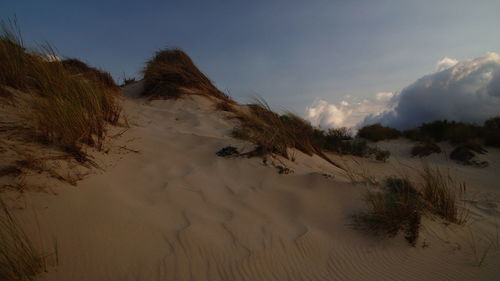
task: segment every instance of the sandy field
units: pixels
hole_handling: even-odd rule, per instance
[[[424,159],[410,157],[411,142],[403,140],[378,143],[378,146],[391,151],[391,157],[387,163],[357,157],[330,155],[332,159],[348,168],[349,172],[342,171],[317,156],[308,156],[296,151],[291,152],[295,161],[278,158],[220,158],[215,153],[225,146],[235,146],[241,151],[250,151],[254,145],[231,137],[230,132],[238,123],[229,112],[214,111],[214,101],[206,97],[190,95],[180,99],[148,101],[139,97],[143,85],[136,83],[124,89],[123,106],[130,128],[112,128],[107,153],[89,151],[101,168],[93,170],[74,186],[52,180],[44,191],[6,192],[0,194],[23,222],[29,234],[48,254],[57,248],[57,258],[53,258],[41,280],[196,280],[265,280],[486,280],[500,280],[500,150],[488,148],[489,153],[482,157],[491,164],[486,169],[461,165],[447,159],[446,153],[432,155]],[[452,178],[467,183],[467,205],[470,209],[469,221],[464,225],[446,225],[438,219],[424,218],[420,238],[415,248],[411,247],[401,235],[393,238],[382,238],[354,227],[352,216],[366,208],[363,198],[367,190],[374,188],[373,183],[391,175],[408,175],[418,180],[418,170],[426,163],[449,173]],[[277,165],[289,168],[293,173],[279,173]],[[444,143],[440,146],[449,152],[452,147]]]

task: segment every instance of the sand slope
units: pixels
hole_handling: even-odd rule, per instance
[[[482,233],[494,234],[494,222],[499,216],[498,163],[484,170],[456,166],[459,174],[467,174],[466,179],[473,182],[475,197],[489,194],[490,202],[471,201],[475,215],[474,223],[467,227],[444,226],[437,221],[425,220],[421,241],[415,248],[409,247],[402,237],[380,239],[352,227],[351,215],[364,207],[361,199],[367,185],[353,185],[344,177],[342,172],[318,157],[310,157],[295,151],[295,163],[280,159],[295,172],[287,175],[278,173],[272,162],[280,163],[278,159],[269,159],[266,166],[259,158],[222,158],[215,155],[218,150],[230,144],[246,151],[252,148],[251,144],[230,138],[228,133],[237,123],[228,113],[213,111],[213,100],[194,95],[183,99],[148,102],[136,97],[142,86],[138,82],[125,90],[124,110],[132,126],[111,144],[113,148],[109,154],[95,153],[97,160],[105,169],[88,176],[75,187],[61,184],[52,188],[58,195],[47,193],[25,193],[21,199],[9,200],[9,204],[27,207],[16,212],[27,221],[32,220],[34,209],[42,227],[41,239],[49,250],[52,237],[57,239],[59,263],[43,276],[44,280],[325,280],[500,280],[500,256],[492,249],[483,265],[479,267],[468,243],[467,228],[476,231],[477,249],[483,249],[487,243]],[[377,176],[390,174],[406,160],[408,165],[418,165],[418,160],[408,158],[404,142],[381,144],[390,147],[395,157],[385,164],[369,160],[346,158],[338,159],[360,171],[366,169]],[[491,151],[492,162],[500,160],[499,151]],[[438,160],[439,165],[453,165],[445,160]]]

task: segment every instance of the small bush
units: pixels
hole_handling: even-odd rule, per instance
[[[336,152],[340,153],[341,148],[346,141],[351,140],[352,140],[351,132],[348,128],[344,127],[340,128],[332,128],[327,131],[327,133],[322,135],[323,138],[322,147],[327,150]]]
[[[384,162],[386,162],[390,156],[390,151],[378,149],[379,148],[374,148],[373,147],[372,152],[374,155],[376,160]]]
[[[430,140],[419,143],[413,147],[411,151],[411,155],[414,157],[425,157],[431,155],[429,154],[437,153],[441,153],[441,149],[434,141]]]
[[[359,130],[357,135],[358,137],[373,141],[375,142],[383,140],[395,139],[401,136],[401,132],[393,128],[386,127],[379,124],[375,124],[373,125],[365,126]]]
[[[496,147],[500,147],[500,116],[496,117],[486,120],[483,127],[484,129],[484,141],[485,145]]]
[[[343,155],[350,155],[367,158],[374,157],[376,160],[386,162],[390,156],[390,152],[386,150],[382,150],[376,147],[370,147],[365,140],[357,138],[353,139],[350,134],[348,130],[341,129],[341,131],[330,131],[325,135],[323,135],[323,149]]]
[[[232,99],[224,93],[217,89],[213,84],[208,77],[203,74],[196,66],[188,55],[183,51],[179,49],[165,49],[157,52],[153,58],[147,62],[143,71],[144,75],[144,83],[145,89],[144,94],[152,98],[177,98],[181,96],[184,90],[189,90],[196,94],[211,96],[233,103]]]
[[[466,165],[471,165],[481,167],[485,167],[489,164],[485,161],[478,161],[475,159],[476,153],[483,154],[487,152],[482,146],[474,142],[470,142],[465,144],[460,145],[454,148],[450,154],[450,159],[454,160],[459,163]]]
[[[449,141],[453,143],[462,143],[466,142],[471,141],[481,136],[481,128],[477,125],[459,122],[443,120],[439,120],[428,123],[425,123],[420,126],[419,129],[420,134],[424,137],[429,137],[439,142],[442,141]]]
[[[360,157],[370,157],[372,151],[371,150],[366,141],[359,139],[355,139],[351,140],[347,140],[339,142],[337,147],[336,147],[334,151],[344,155],[352,155]]]
[[[425,138],[421,132],[420,133],[419,129],[410,129],[402,132],[402,135],[406,138],[415,141],[421,141],[425,139]]]

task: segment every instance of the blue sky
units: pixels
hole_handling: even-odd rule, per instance
[[[117,78],[136,75],[155,51],[164,47],[181,47],[189,53],[197,65],[223,90],[228,90],[237,100],[245,102],[257,94],[267,99],[274,109],[288,109],[303,115],[306,108],[319,98],[332,103],[338,102],[348,95],[363,98],[382,92],[399,91],[419,78],[433,71],[436,62],[446,56],[460,60],[482,56],[489,51],[500,52],[500,1],[423,0],[419,1],[328,1],[324,0],[312,1],[225,1],[221,0],[189,1],[17,1],[4,0],[0,6],[0,19],[17,17],[27,42],[51,42],[63,56],[76,57],[110,72]]]

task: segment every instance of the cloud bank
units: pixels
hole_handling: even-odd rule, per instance
[[[394,97],[394,93],[388,92],[380,92],[373,97],[368,99],[358,100],[350,96],[345,97],[338,105],[329,103],[322,99],[316,100],[311,106],[306,109],[306,118],[314,125],[324,129],[340,127],[355,127],[363,121],[368,115],[375,114],[381,114],[390,107],[391,101]]]
[[[480,123],[489,118],[500,114],[500,57],[498,53],[491,52],[482,57],[460,62],[448,57],[443,58],[435,66],[436,72],[425,76],[405,88],[399,94],[385,93],[378,93],[372,98],[353,103],[344,100],[339,105],[329,104],[323,100],[319,100],[306,109],[306,116],[313,124],[324,128],[344,126],[353,127],[377,123],[401,129],[416,127],[425,122],[443,119]]]

